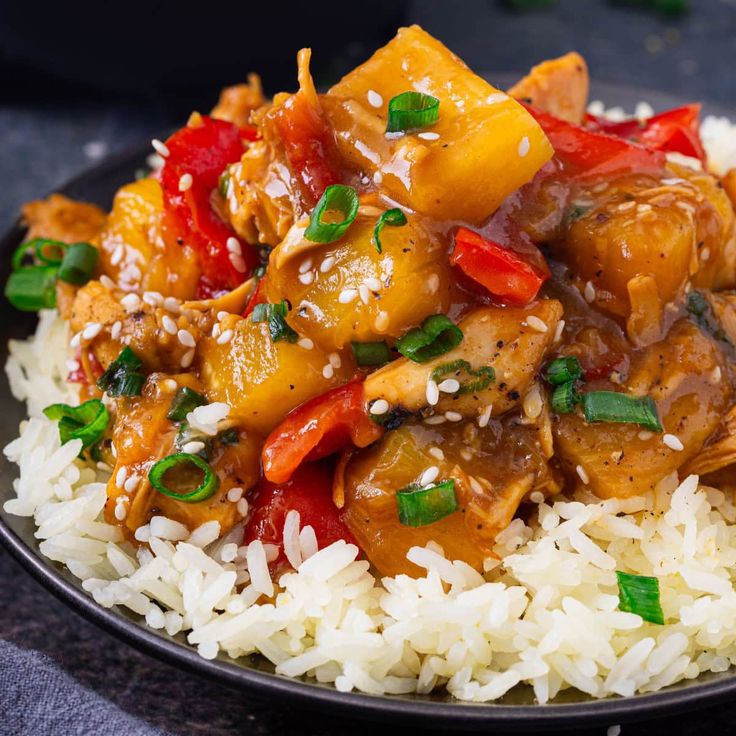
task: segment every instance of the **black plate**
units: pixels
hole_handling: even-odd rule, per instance
[[[12,496],[11,485],[17,469],[0,455],[0,541],[21,565],[50,591],[83,616],[124,641],[167,662],[224,683],[324,711],[329,710],[363,718],[462,730],[487,730],[492,727],[514,730],[567,729],[598,723],[613,724],[702,708],[736,695],[736,672],[703,675],[695,681],[685,681],[657,693],[597,700],[571,690],[564,691],[556,701],[545,706],[533,705],[530,688],[517,687],[500,702],[489,704],[464,704],[443,693],[424,696],[374,696],[357,693],[340,693],[332,687],[311,681],[296,680],[277,675],[264,659],[254,656],[235,661],[224,656],[212,661],[202,659],[181,634],[175,637],[147,628],[140,617],[124,609],[102,609],[81,587],[80,582],[61,566],[40,556],[33,520],[8,515],[1,510],[2,502]],[[68,195],[108,207],[117,188],[131,179],[151,149],[148,145],[111,159],[75,178],[59,190]],[[683,103],[659,92],[608,85],[595,86],[593,96],[632,110],[638,100],[647,99],[657,110]],[[4,301],[5,318],[0,326],[0,363],[5,364],[8,338],[22,338],[32,332],[36,318],[16,312]],[[18,423],[26,416],[22,406],[13,399],[4,380],[0,386],[0,408],[5,418],[0,429],[0,446],[14,438]],[[0,281],[4,284],[9,272],[9,256],[24,234],[16,224],[0,239]],[[502,87],[509,81],[509,76],[489,74],[489,78]],[[706,113],[727,114],[724,109],[706,104]]]

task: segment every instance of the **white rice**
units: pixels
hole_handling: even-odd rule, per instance
[[[284,549],[293,570],[272,581],[268,566],[279,550],[258,540],[244,546],[240,525],[221,538],[218,522],[207,522],[190,533],[183,525],[159,515],[137,530],[135,538],[148,544],[137,549],[125,541],[119,528],[103,522],[108,473],[79,461],[80,441],[61,446],[56,424],[43,416],[42,408],[54,402],[78,403],[77,391],[66,382],[69,330],[53,311],[43,311],[34,338],[11,342],[6,370],[13,395],[27,403],[29,418],[21,424],[19,437],[3,450],[19,468],[12,498],[4,503],[5,512],[34,518],[42,554],[67,566],[97,603],[106,607],[125,606],[171,636],[183,631],[202,657],[212,659],[222,652],[233,658],[260,651],[282,675],[312,677],[344,691],[356,690],[372,694],[427,693],[440,686],[462,701],[492,701],[522,682],[531,686],[538,702],[545,703],[570,686],[597,698],[653,691],[707,671],[723,672],[736,661],[736,508],[722,491],[699,486],[697,477],[663,479],[652,494],[624,500],[554,498],[540,501],[529,525],[517,518],[500,534],[482,575],[461,561],[447,560],[438,544],[412,548],[406,556],[425,572],[421,577],[396,576],[376,579],[354,545],[339,541],[319,551],[315,532],[290,511],[284,529]],[[658,577],[666,625],[656,626],[618,608],[617,570]],[[712,116],[703,122],[703,139],[715,172],[736,166],[736,126]],[[187,418],[198,431],[213,435],[230,409],[224,403],[196,408]],[[230,500],[249,510],[240,488]]]

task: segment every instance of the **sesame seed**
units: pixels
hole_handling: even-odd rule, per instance
[[[544,502],[544,494],[539,491],[535,491],[530,494],[530,501],[533,503],[540,504]]]
[[[119,521],[123,521],[127,516],[127,506],[122,502],[120,503],[116,503],[114,511],[114,517]],[[123,498],[125,497],[120,496],[119,499]]]
[[[711,381],[714,383],[719,383],[722,378],[722,372],[720,366],[716,366],[713,370],[711,374]]]
[[[538,317],[534,315],[529,315],[526,320],[528,326],[537,331],[541,333],[545,333],[548,331],[548,327],[546,323]]]
[[[221,332],[221,327],[219,323],[216,323],[213,327],[211,332],[211,336],[212,338],[216,338],[220,336]]]
[[[443,414],[447,420],[453,422],[458,422],[462,420],[462,416],[460,413],[453,411],[447,411]]]
[[[340,293],[338,299],[339,303],[346,304],[350,303],[355,300],[358,294],[357,290],[353,289],[343,289]]]
[[[178,187],[180,192],[185,192],[191,188],[193,182],[193,178],[190,173],[182,174],[179,180]]]
[[[383,177],[381,172],[380,171],[376,171],[373,175],[373,181],[375,185],[380,185],[382,182]]]
[[[596,291],[591,281],[587,281],[585,285],[584,290],[584,298],[588,303],[592,303],[596,298]]]
[[[151,291],[146,291],[143,295],[142,300],[147,304],[154,307],[161,305],[163,302],[163,296],[159,292]]]
[[[193,348],[184,354],[181,359],[180,362],[181,367],[188,368],[192,363],[194,358],[195,352]]]
[[[428,379],[426,387],[426,398],[427,402],[431,407],[437,404],[439,400],[439,388],[437,384],[433,379]]]
[[[70,345],[72,348],[76,348],[80,346],[81,342],[81,332],[79,332],[72,336],[70,340]]]
[[[463,459],[468,462],[472,460],[474,454],[472,450],[468,447],[464,447],[460,450],[460,454]]]
[[[530,142],[528,137],[524,136],[521,140],[518,145],[517,151],[519,156],[523,158],[529,153],[530,147]]]
[[[388,328],[389,322],[389,316],[387,312],[382,310],[378,312],[378,313],[374,321],[374,326],[377,332],[384,332]]]
[[[328,380],[333,378],[334,374],[334,369],[332,365],[328,363],[323,367],[322,372],[323,377]]]
[[[196,454],[200,452],[204,449],[205,445],[203,441],[190,441],[183,445],[182,452],[189,454]]]
[[[303,337],[298,340],[297,345],[301,347],[306,350],[312,350],[314,347],[314,343],[309,337]]]
[[[327,256],[322,262],[320,266],[320,270],[322,273],[326,273],[331,270],[335,263],[337,259],[333,256]]]
[[[434,415],[424,419],[424,423],[428,425],[439,425],[445,423],[446,419],[444,415]]]
[[[113,251],[110,258],[110,262],[112,266],[117,266],[122,260],[124,256],[125,252],[125,248],[123,244],[118,244]]]
[[[193,348],[196,346],[196,342],[194,338],[191,333],[184,329],[180,329],[177,334],[178,339],[181,344],[186,347]]]
[[[667,433],[663,435],[662,440],[665,445],[669,448],[675,451],[684,451],[684,446],[680,439],[675,435]]]
[[[422,486],[433,483],[438,477],[440,472],[439,467],[435,466],[431,466],[425,470],[420,477],[418,483]]]
[[[312,269],[313,262],[311,258],[306,258],[300,265],[298,270],[300,274],[306,273]]]
[[[652,211],[653,209],[651,205],[647,203],[642,203],[637,206],[637,211],[639,214],[643,214]]]
[[[369,278],[364,281],[367,288],[374,292],[380,290],[382,286],[381,281],[376,278]]]
[[[129,493],[132,493],[137,487],[140,481],[140,475],[134,474],[127,478],[124,484],[124,490]]]
[[[80,365],[79,361],[75,360],[66,360],[66,367],[67,371],[72,372],[76,371],[80,369]]]
[[[249,508],[248,501],[244,498],[240,498],[237,502],[236,507],[239,514],[243,517],[247,516]]]
[[[436,273],[432,273],[427,279],[426,284],[426,289],[428,294],[432,294],[436,293],[439,287],[440,280],[439,277]]]
[[[453,394],[458,392],[460,388],[460,382],[456,379],[450,378],[442,381],[438,386],[439,391],[444,393]]]
[[[483,487],[477,479],[473,476],[468,476],[469,482],[472,490],[477,494],[484,494],[484,490]]]
[[[371,89],[367,93],[367,99],[370,105],[375,108],[380,108],[383,104],[383,99],[381,95],[377,92]]]
[[[245,273],[247,269],[246,264],[242,256],[236,253],[230,252],[229,251],[228,256],[229,260],[234,269],[240,273]]]
[[[328,359],[333,368],[337,369],[341,367],[341,359],[339,354],[333,352],[328,355]]]
[[[228,490],[227,494],[227,498],[230,502],[237,503],[242,497],[244,492],[242,487],[237,487],[237,486]]]
[[[427,453],[439,461],[444,461],[445,457],[444,452],[438,447],[430,447]]]
[[[361,300],[364,304],[368,304],[370,297],[370,292],[368,288],[365,284],[361,284],[358,288],[359,295]]]
[[[238,255],[242,255],[242,248],[240,242],[234,237],[228,237],[226,243],[226,247],[229,253],[234,253]]]
[[[430,131],[426,131],[418,134],[418,137],[424,140],[428,140],[430,141],[437,140],[441,137],[438,133]]]
[[[382,415],[388,412],[390,406],[388,402],[384,399],[379,399],[371,404],[370,409],[370,413],[376,415]]]
[[[92,340],[99,334],[102,329],[102,325],[95,322],[91,322],[86,325],[82,332],[82,338],[86,340]]]
[[[479,416],[477,421],[479,428],[485,428],[489,423],[492,412],[492,405],[488,405]]]
[[[118,488],[123,488],[127,477],[127,466],[122,465],[118,470],[115,477],[115,483]]]
[[[170,154],[168,147],[162,142],[155,138],[151,142],[153,147],[158,154],[164,158],[168,157]]]
[[[168,391],[172,393],[177,390],[178,386],[177,382],[173,379],[166,379],[161,382],[161,387]]]
[[[110,277],[105,274],[101,274],[99,281],[106,289],[111,289],[115,288],[116,284]]]
[[[178,314],[181,312],[180,301],[174,297],[169,296],[164,299],[163,305],[164,309],[173,313]]]
[[[162,324],[163,328],[168,334],[172,335],[176,335],[178,330],[177,325],[173,319],[167,315],[164,315],[162,319]]]
[[[710,257],[711,253],[710,254],[710,249],[706,247],[701,252],[701,257],[703,261],[708,261]]]
[[[298,278],[299,282],[305,285],[309,285],[313,282],[314,278],[314,272],[308,272],[299,274]]]
[[[619,211],[624,212],[635,207],[636,203],[632,201],[628,201],[630,202],[625,202],[620,205],[619,205],[618,209]]]
[[[229,342],[232,338],[234,333],[232,329],[226,329],[220,335],[217,339],[217,345],[223,345]]]
[[[560,341],[565,327],[566,322],[562,318],[557,324],[553,341],[556,343]]]
[[[538,386],[534,385],[526,395],[524,398],[522,405],[525,415],[532,420],[537,419],[541,414],[543,407],[542,397]]]
[[[579,477],[584,484],[588,485],[590,480],[586,471],[582,465],[576,465],[576,472]]]

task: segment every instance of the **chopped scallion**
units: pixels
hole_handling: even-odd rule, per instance
[[[142,387],[145,381],[145,376],[139,371],[143,364],[130,347],[126,346],[97,381],[97,387],[111,396],[127,396],[140,395]]]
[[[393,226],[402,226],[407,223],[407,219],[403,211],[398,208],[393,208],[382,213],[377,222],[374,228],[373,237],[377,251],[380,253],[382,252],[381,235],[382,230],[386,225]]]
[[[354,188],[346,185],[336,184],[327,187],[311,214],[309,224],[305,231],[304,236],[307,240],[320,243],[331,243],[339,239],[346,231],[355,219],[359,206],[358,194]],[[325,221],[326,213],[337,213],[343,218],[333,222]]]
[[[634,423],[652,431],[663,432],[662,426],[658,417],[656,404],[651,397],[635,397],[621,393],[609,391],[594,391],[582,395],[583,409],[586,421],[595,422]]]
[[[298,335],[288,324],[285,318],[289,308],[286,301],[282,300],[281,302],[276,304],[262,303],[255,306],[251,318],[254,323],[263,322],[267,322],[271,338],[273,342],[283,340],[294,344],[298,339]]]
[[[91,399],[75,407],[60,403],[50,405],[44,409],[45,416],[54,421],[58,421],[58,426],[61,443],[65,444],[74,439],[81,439],[85,449],[97,444],[102,438],[108,425],[109,419],[109,411],[100,399]]]
[[[431,524],[454,512],[457,508],[457,502],[454,479],[451,479],[426,488],[410,486],[397,492],[396,496],[400,523],[405,526],[418,527]]]
[[[178,422],[182,421],[186,418],[187,414],[197,407],[207,403],[207,399],[201,394],[188,387],[184,386],[179,388],[172,401],[167,417],[171,421]]]
[[[203,459],[197,455],[185,453],[175,453],[156,462],[151,468],[148,475],[149,481],[156,491],[177,500],[189,503],[196,503],[211,497],[217,490],[219,486],[219,479],[209,464]]]
[[[44,238],[35,238],[21,243],[16,249],[11,259],[11,263],[13,270],[18,270],[27,266],[39,264],[50,265],[59,265],[68,246],[64,242],[56,240]],[[33,263],[25,263],[26,259],[33,254]]]
[[[430,95],[414,91],[407,91],[394,97],[389,101],[386,130],[387,133],[400,132],[408,132],[428,127],[432,125],[438,120],[440,100]]]
[[[426,318],[422,323],[421,327],[413,328],[396,343],[396,349],[403,355],[414,362],[423,363],[444,354],[457,347],[463,338],[463,332],[446,315],[438,314]]]
[[[351,345],[356,362],[358,366],[375,366],[382,365],[390,361],[391,357],[389,348],[385,341],[378,342],[352,342]]]
[[[552,393],[551,400],[552,409],[555,413],[560,414],[570,413],[574,411],[576,405],[580,402],[581,398],[576,390],[574,381],[569,381],[555,387]]]
[[[616,571],[619,591],[619,610],[636,614],[646,621],[660,625],[664,625],[664,615],[661,607],[660,598],[659,583],[656,577],[637,575]]]
[[[38,311],[42,309],[49,309],[56,306],[56,286],[57,268],[53,266],[33,266],[19,269],[11,274],[6,284],[4,295],[14,307],[23,311]]]
[[[483,366],[474,370],[470,363],[463,358],[440,365],[431,372],[431,379],[437,381],[441,378],[450,374],[460,375],[464,373],[477,379],[460,384],[457,394],[466,394],[479,392],[485,390],[495,379],[495,370],[489,366]]]
[[[87,243],[77,243],[70,245],[64,256],[58,271],[58,279],[74,285],[84,285],[90,280],[94,272],[99,256],[99,251],[93,246]]]
[[[551,385],[560,385],[572,381],[578,380],[582,375],[582,370],[578,359],[574,356],[565,356],[554,360],[548,365],[545,378]]]

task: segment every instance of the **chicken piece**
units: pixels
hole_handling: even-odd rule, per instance
[[[508,94],[517,100],[521,100],[541,110],[572,123],[579,124],[583,121],[586,111],[589,89],[589,77],[587,65],[583,57],[578,52],[570,52],[560,57],[545,61],[533,67],[527,75],[508,90]]]
[[[732,390],[728,381],[722,379],[726,372],[726,361],[716,342],[688,320],[680,320],[672,328],[667,338],[634,357],[630,374],[625,384],[625,393],[637,396],[649,395],[655,400],[664,432],[675,435],[683,445],[683,451],[674,450],[663,443],[663,435],[643,430],[638,425],[613,423],[588,423],[577,413],[561,415],[554,429],[557,454],[571,478],[587,477],[592,491],[601,498],[634,496],[648,492],[665,476],[679,469],[698,454],[706,441],[717,428],[732,399]],[[586,383],[585,391],[618,389],[604,380]]]
[[[160,183],[154,179],[149,178],[136,181],[121,187],[115,195],[113,206],[106,225],[100,236],[101,269],[125,290],[155,291],[183,299],[190,298],[195,294],[200,272],[195,252],[185,244],[167,245],[162,235],[163,197]]]
[[[267,324],[229,315],[220,322],[220,337],[229,331],[232,336],[226,343],[219,337],[206,337],[199,341],[197,359],[202,381],[211,400],[228,403],[231,407],[230,416],[245,427],[265,435],[273,429],[289,411],[305,401],[347,381],[353,376],[355,367],[348,354],[330,356],[317,346],[289,342],[285,340],[273,341]]]
[[[532,491],[556,493],[561,485],[549,469],[534,426],[518,426],[518,418],[510,416],[504,421],[492,420],[486,429],[480,430],[472,423],[428,427],[424,425],[407,425],[388,433],[375,445],[352,456],[336,479],[338,494],[344,493],[343,519],[371,562],[382,575],[423,574],[421,570],[405,558],[410,547],[434,541],[442,546],[448,559],[464,561],[477,569],[482,569],[483,558],[493,555],[491,551],[496,535],[510,523],[522,499]],[[399,522],[396,492],[420,482],[420,478],[431,465],[440,471],[434,483],[454,479],[458,507],[456,511],[433,523],[418,527],[404,526]],[[437,456],[437,448],[441,448],[441,460]]]
[[[22,206],[22,216],[28,227],[27,239],[42,237],[69,243],[94,241],[100,233],[106,221],[106,214],[96,205],[76,201],[60,194],[53,194],[43,200],[35,200]]]
[[[340,152],[352,168],[380,180],[380,187],[393,199],[417,211],[432,215],[437,219],[460,220],[478,224],[492,213],[511,192],[532,179],[541,166],[553,156],[553,149],[536,121],[521,105],[476,75],[441,43],[417,26],[400,29],[394,39],[332,87],[321,99],[323,109],[333,127]],[[388,105],[392,98],[407,91],[416,91],[439,98],[439,118],[429,129],[396,136],[386,136]]]
[[[429,315],[446,312],[450,306],[453,279],[446,254],[446,246],[422,226],[418,218],[410,216],[406,225],[399,227],[386,226],[381,233],[382,253],[378,252],[373,237],[374,226],[384,209],[365,206],[343,237],[335,243],[321,244],[305,240],[303,227],[295,226],[290,236],[271,253],[265,291],[270,303],[287,298],[295,307],[291,320],[295,328],[312,339],[326,350],[341,349],[352,341],[367,342],[397,337]]]
[[[553,245],[554,254],[570,266],[576,285],[596,307],[626,322],[629,339],[637,345],[646,345],[662,338],[664,306],[682,297],[688,280],[701,285],[722,286],[731,282],[734,266],[727,261],[732,260],[733,212],[710,176],[691,172],[682,177],[655,177],[636,175],[622,177],[611,183],[602,192],[600,185],[579,194],[574,205],[567,235]]]
[[[219,488],[212,497],[197,503],[184,502],[158,492],[148,481],[148,473],[155,461],[181,450],[175,443],[179,426],[166,417],[179,385],[201,390],[190,374],[168,376],[155,373],[148,378],[141,396],[123,399],[117,403],[117,414],[113,438],[117,456],[117,462],[107,486],[108,500],[105,507],[105,517],[108,523],[121,524],[132,540],[135,530],[149,522],[152,516],[161,515],[182,523],[191,531],[207,521],[219,521],[221,534],[225,534],[241,517],[234,502],[228,501],[227,492],[235,486],[247,490],[257,482],[260,473],[259,454],[261,437],[241,429],[237,434],[237,442],[225,444],[216,439],[202,437],[212,446],[208,461],[219,478]],[[119,520],[115,510],[121,504],[126,511],[123,521]]]
[[[730,200],[733,207],[736,208],[736,168],[731,168],[722,178],[722,184],[724,189]]]
[[[186,330],[196,343],[211,328],[212,318],[209,313],[183,311],[182,315],[150,304],[118,290],[110,290],[98,281],[91,281],[77,292],[70,319],[71,330],[81,333],[89,323],[101,324],[101,331],[87,343],[102,367],[106,368],[117,356],[125,345],[129,346],[143,362],[147,371],[160,370],[177,373],[183,363],[187,365],[191,347],[182,343],[177,334],[179,330]],[[120,325],[115,338],[111,337],[113,328],[118,321]],[[125,307],[120,298],[134,301],[133,305]],[[174,335],[169,331],[174,328]]]
[[[714,438],[682,469],[682,475],[695,474],[701,476],[719,471],[736,463],[736,405],[729,410],[724,419],[722,428]]]
[[[234,123],[242,128],[251,123],[251,113],[265,104],[260,77],[256,74],[248,74],[248,83],[231,86],[223,89],[220,94],[217,105],[212,109],[211,117]]]
[[[385,399],[393,409],[401,408],[414,413],[427,406],[428,383],[434,372],[457,361],[467,361],[474,370],[491,367],[496,377],[483,390],[453,394],[441,393],[438,403],[433,407],[438,413],[453,411],[467,417],[476,417],[483,414],[490,405],[494,416],[502,414],[515,406],[530,387],[539,368],[553,341],[557,325],[562,315],[562,305],[556,300],[540,300],[524,308],[482,307],[474,310],[461,320],[459,326],[464,336],[458,347],[426,363],[416,363],[404,358],[396,360],[368,376],[364,384],[366,401]],[[478,381],[478,376],[468,376],[465,370],[460,369],[436,376],[436,382],[457,377],[461,384]],[[547,327],[543,333],[537,329],[537,319]],[[536,327],[528,326],[529,317]]]

